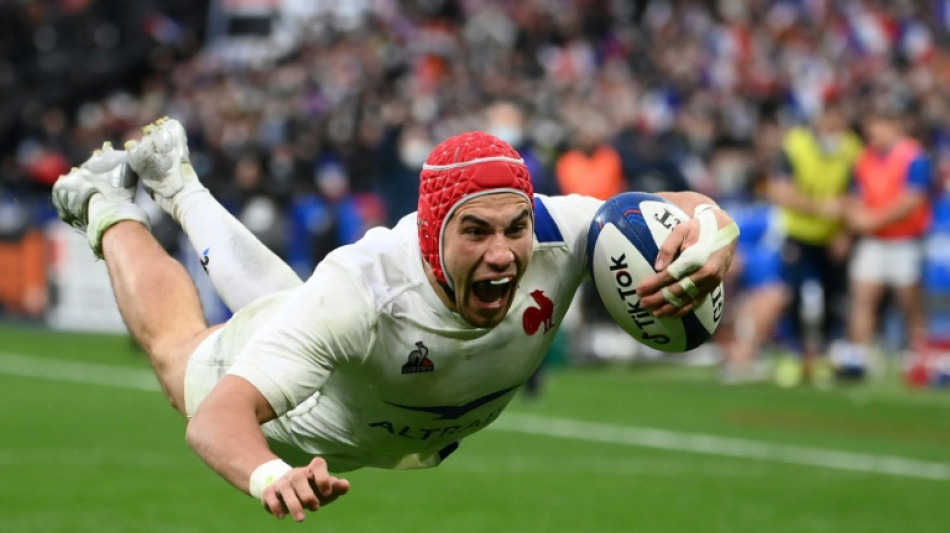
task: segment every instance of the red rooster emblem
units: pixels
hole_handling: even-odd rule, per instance
[[[528,335],[533,335],[544,325],[544,333],[550,330],[554,325],[552,320],[554,308],[554,303],[544,295],[542,290],[538,289],[530,293],[538,307],[531,307],[526,310],[523,315],[523,328]]]

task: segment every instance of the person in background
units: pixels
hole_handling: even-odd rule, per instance
[[[551,168],[554,159],[536,148],[527,130],[527,119],[523,106],[509,100],[499,100],[488,106],[485,110],[485,131],[509,143],[521,154],[530,173],[534,190],[541,194],[554,195],[561,194]]]
[[[576,123],[573,147],[564,152],[556,162],[555,170],[557,183],[562,194],[579,194],[606,200],[628,189],[626,179],[623,173],[621,158],[617,151],[609,142],[610,128],[607,117],[597,110],[590,109],[589,120]]]
[[[850,308],[848,330],[849,345],[845,345],[832,356],[840,375],[859,377],[866,373],[877,326],[877,312],[887,289],[892,289],[906,322],[906,338],[911,347],[918,346],[926,341],[927,334],[920,283],[923,258],[922,238],[928,229],[932,217],[929,193],[933,186],[933,175],[929,159],[920,144],[905,133],[902,122],[903,116],[891,109],[877,110],[865,119],[864,130],[868,145],[861,153],[855,167],[855,186],[845,214],[848,228],[860,237],[855,246],[849,268],[849,294]]]
[[[862,147],[859,137],[849,129],[841,109],[833,104],[825,107],[811,125],[792,128],[784,137],[779,165],[770,178],[767,187],[767,198],[779,208],[783,229],[786,235],[782,255],[782,278],[791,291],[787,309],[793,350],[804,356],[799,360],[790,359],[779,364],[777,378],[781,384],[794,385],[813,371],[820,372],[826,365],[812,365],[815,356],[824,352],[826,345],[840,334],[845,283],[845,268],[849,244],[848,236],[843,230],[843,208],[847,195],[853,167]],[[823,310],[820,327],[820,336],[808,332],[802,316],[804,287],[809,279],[813,279],[820,285],[823,295]]]
[[[765,380],[768,376],[768,363],[762,356],[762,351],[776,340],[778,325],[788,302],[789,292],[781,276],[782,267],[781,260],[782,235],[775,215],[776,208],[763,200],[753,200],[729,206],[729,210],[740,229],[736,255],[727,278],[727,290],[737,295],[736,301],[730,307],[731,328],[725,329],[719,340],[724,352],[720,377],[724,384],[740,384]]]

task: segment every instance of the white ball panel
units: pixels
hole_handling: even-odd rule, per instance
[[[607,224],[601,230],[590,259],[593,265],[594,280],[599,294],[611,317],[629,334],[644,344],[665,351],[683,351],[686,346],[686,336],[682,323],[679,319],[654,317],[646,310],[639,307],[639,298],[636,294],[636,287],[640,281],[654,274],[652,266],[642,255],[635,245],[613,224]]]

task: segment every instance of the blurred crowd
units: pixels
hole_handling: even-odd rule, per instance
[[[484,129],[512,143],[529,163],[538,193],[579,193],[605,197],[624,190],[697,190],[725,202],[760,200],[787,131],[814,120],[831,101],[855,130],[865,110],[885,106],[902,111],[909,132],[921,142],[931,160],[937,186],[942,187],[950,170],[950,53],[950,1],[818,0],[625,1],[609,0],[377,0],[260,2],[271,25],[253,35],[204,35],[216,19],[201,2],[36,1],[0,2],[0,93],[6,103],[0,114],[0,194],[5,202],[48,214],[47,191],[54,179],[107,138],[119,145],[141,126],[167,113],[182,121],[188,130],[192,160],[203,181],[258,235],[304,276],[328,250],[357,238],[368,226],[391,223],[415,209],[418,171],[429,150],[442,139],[468,129]]]

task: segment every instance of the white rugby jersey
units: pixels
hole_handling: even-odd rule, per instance
[[[325,458],[334,472],[361,467],[408,468],[435,466],[464,437],[491,424],[541,363],[587,269],[585,265],[587,229],[601,200],[576,195],[551,197],[536,195],[535,244],[531,261],[517,289],[509,313],[500,325],[489,329],[473,327],[443,305],[427,279],[419,250],[415,215],[408,215],[394,229],[372,229],[358,243],[337,249],[319,264],[311,278],[299,289],[257,302],[238,312],[224,328],[218,348],[243,347],[228,372],[251,382],[266,398],[280,417],[263,427],[268,437]]]

